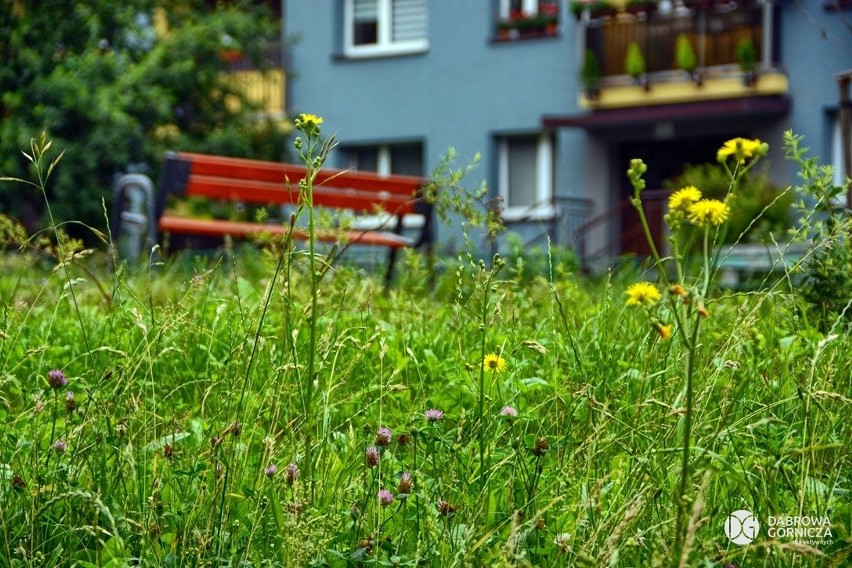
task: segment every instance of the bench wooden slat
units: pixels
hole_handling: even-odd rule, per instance
[[[277,183],[253,180],[191,175],[185,194],[225,200],[235,200],[255,203],[298,204],[299,192],[295,183],[288,188],[281,181]],[[391,214],[408,214],[414,212],[413,192],[403,196],[394,195],[387,193],[383,194],[369,193],[352,189],[335,189],[324,187],[314,187],[314,203],[319,206],[349,209],[360,212],[373,212],[379,207]]]
[[[229,236],[236,237],[247,237],[267,233],[275,235],[286,234],[290,228],[283,225],[265,224],[235,221],[194,219],[182,217],[164,216],[160,220],[159,227],[161,231],[180,234],[186,234],[217,237]],[[318,240],[325,242],[338,242],[346,244],[356,244],[394,248],[401,248],[413,246],[413,241],[401,235],[386,231],[374,231],[342,230],[340,231],[321,231],[317,236]],[[300,229],[294,229],[292,237],[296,240],[306,240],[308,236],[307,231]]]
[[[219,157],[193,153],[178,153],[177,158],[191,162],[191,176],[209,176],[239,179],[254,179],[283,185],[287,181],[294,185],[305,175],[305,167],[301,165],[286,164],[239,158]],[[381,191],[410,197],[423,185],[423,179],[412,176],[395,175],[391,177],[385,177],[374,173],[324,168],[316,175],[315,186],[330,185],[338,187],[366,190],[374,193]]]

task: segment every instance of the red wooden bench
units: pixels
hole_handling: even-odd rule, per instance
[[[148,224],[154,232],[188,236],[245,238],[263,233],[274,234],[290,233],[290,228],[282,224],[257,223],[212,219],[198,219],[171,214],[167,208],[170,196],[178,197],[197,196],[216,200],[271,205],[297,205],[299,201],[298,182],[306,176],[305,166],[181,152],[167,154],[162,169],[158,195],[150,213],[152,222]],[[357,229],[322,231],[317,233],[318,240],[346,245],[366,245],[390,249],[385,280],[391,280],[398,249],[410,247],[430,249],[433,242],[433,213],[431,204],[424,199],[421,190],[426,180],[420,177],[396,175],[384,176],[368,172],[321,169],[316,177],[313,192],[313,206],[371,214],[381,211],[389,216],[390,222],[385,226],[361,230]],[[132,219],[133,213],[126,211],[129,190],[141,176],[128,175],[125,184],[120,179],[115,193],[114,234],[120,235],[122,219]],[[403,218],[407,215],[419,215],[423,218],[417,238],[403,237]],[[294,239],[307,240],[307,232],[297,227],[291,234]]]

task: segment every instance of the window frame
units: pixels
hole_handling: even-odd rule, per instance
[[[540,2],[537,0],[521,0],[521,11],[530,16],[534,16],[538,15]],[[511,0],[499,0],[498,13],[500,20],[508,20],[511,15]]]
[[[530,221],[551,219],[555,214],[553,200],[555,193],[555,160],[556,142],[554,134],[548,130],[523,134],[506,134],[497,136],[498,176],[497,182],[498,194],[506,205],[501,212],[502,219],[507,222]],[[536,137],[535,166],[536,176],[535,185],[536,202],[528,205],[509,206],[510,201],[509,140]]]
[[[377,42],[373,44],[358,45],[354,44],[354,0],[343,0],[343,53],[347,58],[364,58],[414,54],[426,52],[429,48],[428,31],[428,0],[424,4],[424,25],[427,31],[426,37],[418,40],[393,41],[393,0],[375,0],[377,4]]]
[[[411,142],[388,142],[365,144],[353,144],[340,147],[345,161],[344,167],[356,171],[373,171],[371,170],[359,170],[353,151],[368,148],[376,150],[376,168],[375,173],[381,176],[395,175],[392,171],[392,148],[410,144],[420,146],[421,160],[424,149],[424,144],[421,140]],[[356,216],[352,221],[352,228],[360,230],[373,230],[389,228],[395,217],[387,212],[382,214],[366,214]],[[423,215],[417,214],[407,214],[402,217],[403,229],[417,229],[422,228],[425,222]]]

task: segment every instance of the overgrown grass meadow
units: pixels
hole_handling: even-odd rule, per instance
[[[694,354],[690,460],[686,493],[680,496],[685,409],[684,393],[685,351],[677,333],[666,339],[642,311],[625,305],[625,289],[636,280],[655,278],[651,271],[587,279],[551,262],[541,274],[528,273],[523,260],[481,262],[465,255],[447,263],[433,284],[421,258],[409,254],[396,283],[386,294],[377,279],[341,264],[325,271],[304,249],[229,249],[222,257],[155,259],[150,268],[111,263],[107,255],[64,254],[59,246],[55,256],[6,250],[2,261],[0,351],[0,566],[593,566],[846,566],[852,557],[849,444],[852,342],[840,319],[820,328],[803,305],[791,275],[758,292],[740,293],[713,287]],[[742,508],[756,514],[830,517],[832,537],[817,547],[761,533],[748,547],[731,543],[722,530],[727,515]],[[678,552],[676,520],[680,506],[687,512]]]

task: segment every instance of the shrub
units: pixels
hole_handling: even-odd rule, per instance
[[[725,236],[725,243],[732,244],[738,242],[761,242],[771,235],[776,239],[781,239],[792,225],[790,210],[793,200],[792,192],[782,193],[768,181],[765,173],[750,174],[741,179],[739,190],[732,208],[730,227]],[[686,166],[682,174],[666,182],[666,187],[672,189],[690,186],[696,186],[705,197],[722,200],[726,198],[730,185],[730,177],[722,166],[713,162]]]
[[[247,114],[255,110],[223,77],[227,62],[220,57],[224,39],[238,46],[243,53],[260,63],[261,56],[277,39],[276,27],[265,13],[242,3],[210,10],[202,1],[181,4],[162,0],[135,0],[119,3],[100,0],[89,2],[60,2],[48,10],[38,9],[40,2],[17,2],[0,17],[0,94],[0,174],[28,179],[28,163],[19,151],[43,130],[56,148],[65,151],[65,167],[57,171],[47,191],[57,220],[78,220],[97,227],[104,224],[102,199],[110,200],[110,190],[116,176],[131,170],[154,174],[166,149],[194,150],[270,159],[283,157],[284,138],[275,123],[246,121]],[[0,208],[18,218],[31,230],[43,226],[43,199],[32,191],[16,188],[12,191],[0,191]],[[156,8],[167,10],[169,33],[159,35],[153,24]]]

